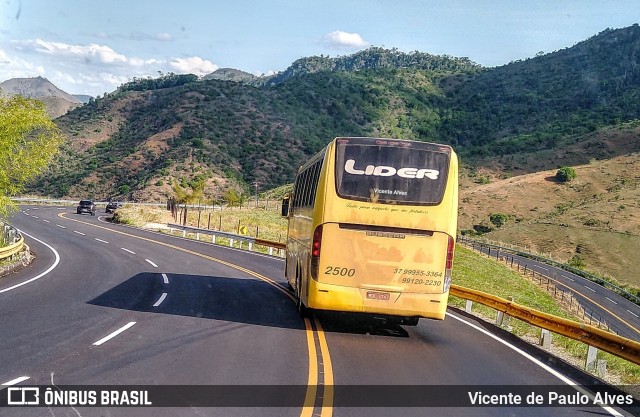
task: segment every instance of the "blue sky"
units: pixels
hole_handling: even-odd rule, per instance
[[[508,0],[392,0],[326,0],[322,1],[282,0],[171,1],[155,0],[0,0],[0,82],[10,78],[44,76],[69,93],[97,95],[115,90],[117,86],[135,77],[158,76],[159,72],[206,74],[219,68],[232,67],[258,75],[282,71],[298,58],[322,54],[332,56],[348,55],[371,46],[382,46],[408,52],[417,51],[468,58],[482,65],[491,67],[569,47],[608,28],[621,28],[640,22],[640,6],[637,1],[545,0],[528,1]]]

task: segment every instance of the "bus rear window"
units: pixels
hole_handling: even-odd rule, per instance
[[[368,141],[353,139],[345,139],[337,141],[336,162],[336,184],[338,195],[344,198],[362,201],[396,204],[417,205],[436,205],[441,203],[446,187],[449,166],[450,152],[448,147],[427,143],[382,140]]]

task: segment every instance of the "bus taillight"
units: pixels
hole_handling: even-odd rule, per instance
[[[444,285],[444,292],[447,292],[449,290],[451,282],[451,275],[453,262],[455,243],[454,239],[450,235],[448,238],[448,242],[446,260],[445,274]]]
[[[311,274],[312,278],[316,280],[318,279],[319,261],[320,253],[321,249],[322,231],[322,225],[318,225],[314,231],[312,244],[311,251]]]

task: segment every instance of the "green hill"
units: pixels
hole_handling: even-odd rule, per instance
[[[495,68],[484,68],[466,59],[375,48],[339,58],[317,57],[303,58],[276,76],[235,81],[219,80],[197,80],[195,76],[178,76],[171,74],[155,80],[134,80],[56,120],[69,138],[56,164],[31,189],[36,192],[56,196],[133,198],[140,200],[163,200],[176,182],[185,186],[204,179],[208,198],[223,198],[229,189],[248,191],[255,180],[263,190],[291,182],[297,166],[337,135],[368,135],[450,143],[457,149],[466,168],[488,166],[504,172],[523,173],[555,168],[566,160],[566,148],[579,146],[581,158],[601,158],[633,152],[637,141],[610,149],[600,143],[600,132],[640,118],[640,28],[636,25],[622,29],[609,29],[569,48]]]

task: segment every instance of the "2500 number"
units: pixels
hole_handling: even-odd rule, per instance
[[[332,266],[328,266],[324,272],[325,275],[344,276],[349,277],[353,277],[355,274],[355,269],[351,268],[336,267]]]

